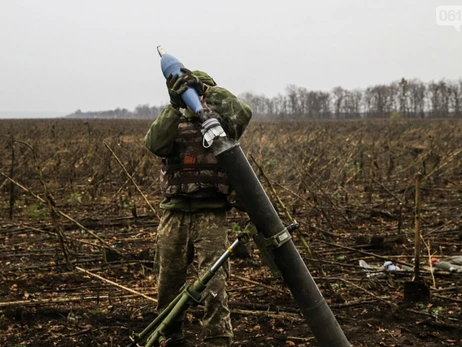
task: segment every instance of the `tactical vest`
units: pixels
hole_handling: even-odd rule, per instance
[[[203,138],[200,125],[186,121],[180,123],[178,127],[178,134],[175,140],[173,147],[172,155],[162,160],[161,181],[162,194],[166,197],[171,197],[186,196],[200,198],[214,197],[221,193],[227,195],[229,192],[229,182],[227,176],[220,168],[215,157],[211,151],[204,148],[202,144]]]

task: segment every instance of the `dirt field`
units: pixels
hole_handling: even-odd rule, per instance
[[[365,121],[252,123],[241,141],[241,145],[285,223],[295,219],[301,224],[300,234],[293,233],[294,242],[352,346],[462,346],[462,273],[430,272],[428,258],[462,255],[462,121],[448,120],[372,120]],[[156,288],[153,261],[160,194],[158,181],[159,163],[144,147],[142,139],[151,121],[129,120],[0,120],[0,346],[127,346],[131,332],[141,332],[155,317]],[[250,242],[248,257],[232,257],[232,276],[228,282],[236,346],[319,346],[281,279],[276,279],[261,262],[258,249]],[[420,193],[421,275],[430,289],[431,297],[428,301],[409,302],[404,296],[404,284],[413,280],[413,271],[392,271],[369,277],[359,265],[359,259],[380,267],[386,260],[414,265],[416,177],[419,173],[421,177]],[[187,312],[186,333],[191,345],[201,346],[201,307],[194,307]],[[245,214],[232,210],[229,214],[230,239],[235,240],[233,228],[242,227],[247,219]],[[285,210],[270,191],[270,184],[284,204]],[[312,254],[310,258],[302,240],[309,244]]]

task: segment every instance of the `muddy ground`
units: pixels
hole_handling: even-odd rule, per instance
[[[288,214],[301,224],[300,233],[293,233],[293,240],[342,329],[353,346],[462,346],[462,308],[461,273],[431,272],[427,266],[429,257],[462,255],[462,167],[460,122],[434,121],[277,123],[255,123],[249,129],[241,144],[285,224],[289,224]],[[1,142],[0,289],[0,345],[8,346],[127,346],[132,331],[139,332],[156,317],[156,287],[153,265],[159,198],[156,159],[144,151],[141,141],[149,122],[115,123],[57,121],[2,122]],[[259,257],[259,251],[251,241],[244,253],[232,258],[232,276],[228,282],[235,346],[318,346],[317,341],[282,280],[274,277]],[[359,265],[359,259],[380,267],[386,260],[413,265],[415,253],[415,177],[421,173],[421,275],[432,296],[427,300],[409,301],[404,297],[404,285],[413,280],[413,271],[395,271],[369,276]],[[191,345],[201,346],[201,306],[187,310],[185,331]],[[233,228],[242,227],[247,219],[246,214],[233,210],[229,212],[230,241],[235,239]],[[269,184],[274,188],[286,207],[286,212],[270,193]],[[313,254],[309,256],[301,238],[308,243]],[[152,209],[140,193],[145,192]],[[195,279],[192,266],[190,280]]]

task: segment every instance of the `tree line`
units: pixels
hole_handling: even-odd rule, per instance
[[[125,108],[117,108],[113,110],[97,111],[82,111],[79,109],[68,115],[64,117],[68,118],[94,118],[113,119],[117,119],[121,118],[126,119],[155,119],[161,111],[165,106],[149,106],[147,103],[142,105],[138,105],[132,112]]]
[[[288,85],[283,93],[271,98],[249,92],[241,94],[239,98],[251,106],[255,118],[266,119],[347,119],[370,118],[462,118],[462,79],[433,81],[426,83],[418,79],[403,79],[387,84],[379,84],[363,89],[348,90],[338,86],[329,91],[314,91],[294,85]],[[165,105],[159,106],[139,105],[132,111],[118,108],[110,111],[83,112],[79,110],[66,117],[89,118],[132,118],[151,119],[156,118]]]
[[[447,80],[425,83],[418,79],[402,79],[388,84],[382,84],[371,86],[365,89],[348,90],[341,87],[335,87],[330,92],[320,91],[312,91],[305,88],[292,85],[287,86],[285,95],[280,94],[272,98],[268,98],[262,95],[256,95],[252,93],[245,93],[240,97],[251,106],[256,117],[281,119],[286,118],[315,119],[340,119],[400,117],[405,118],[429,118],[462,117],[462,79],[455,81]]]

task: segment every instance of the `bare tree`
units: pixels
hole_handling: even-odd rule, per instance
[[[361,102],[363,98],[363,93],[361,90],[355,89],[357,90],[350,91],[346,91],[342,109],[342,113],[344,113],[345,114],[347,118],[359,118],[361,115]]]
[[[461,107],[462,101],[462,79],[457,80],[459,81],[449,82],[447,84],[449,96],[449,102],[450,112],[452,116],[458,118],[462,117],[462,111]]]
[[[445,117],[449,116],[449,90],[446,81],[442,80],[438,82],[431,82],[428,86],[428,96],[429,98],[431,115],[438,118]]]
[[[320,106],[320,117],[326,119],[331,117],[331,97],[329,93],[327,92],[323,92],[319,91],[317,96]]]
[[[395,83],[390,85],[376,85],[376,86],[367,88],[365,94],[366,107],[370,117],[389,117],[395,109],[395,105],[396,91],[397,89]]]
[[[316,119],[321,118],[325,118],[329,116],[329,104],[328,100],[330,94],[319,91],[308,91],[305,96],[305,112],[307,118]],[[327,105],[327,110],[325,109]]]
[[[289,85],[286,87],[286,91],[288,99],[289,104],[288,105],[289,110],[290,108],[290,113],[292,116],[297,118],[301,116],[301,108],[299,94],[299,87],[298,87],[294,85]]]
[[[397,96],[398,108],[400,116],[405,118],[409,118],[410,109],[409,100],[409,82],[404,78],[403,78],[396,84],[398,85]]]
[[[332,89],[331,95],[333,107],[333,110],[335,118],[341,118],[341,113],[343,106],[344,100],[346,96],[346,90],[339,86],[336,87]]]
[[[425,113],[425,108],[427,89],[424,83],[417,79],[412,79],[407,82],[407,94],[409,106],[409,117],[419,117],[423,118]]]
[[[290,116],[291,114],[290,109],[289,105],[288,107],[289,102],[286,97],[280,94],[278,94],[274,99],[274,104],[275,114],[277,117],[286,118]]]

